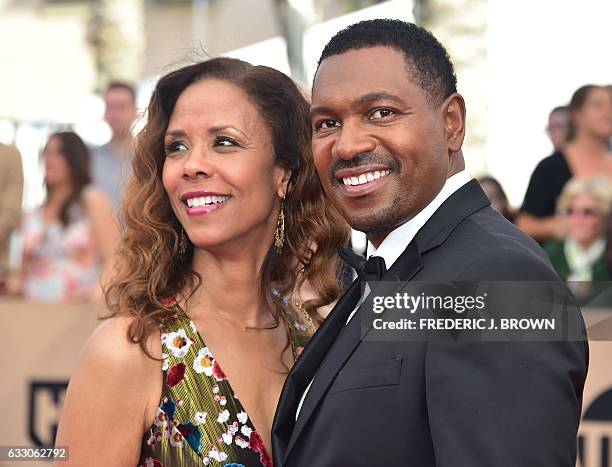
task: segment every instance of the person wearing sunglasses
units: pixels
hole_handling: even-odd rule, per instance
[[[612,201],[612,184],[607,178],[574,178],[566,184],[559,198],[557,209],[557,214],[566,230],[566,235],[563,240],[550,242],[544,245],[544,249],[561,278],[569,282],[573,282],[576,287],[575,293],[580,291],[586,283],[593,281],[612,281],[612,275],[606,266],[606,227]]]

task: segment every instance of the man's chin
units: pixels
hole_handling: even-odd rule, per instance
[[[373,235],[375,236],[393,229],[395,223],[392,219],[386,222],[386,219],[380,217],[374,212],[370,212],[366,215],[347,215],[345,217],[352,229],[362,232],[369,236]]]

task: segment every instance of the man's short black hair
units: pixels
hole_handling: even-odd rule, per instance
[[[437,104],[456,91],[457,80],[452,63],[443,45],[428,31],[414,24],[395,19],[376,19],[358,22],[338,32],[328,43],[325,47],[318,62],[318,68],[327,57],[344,53],[351,50],[379,46],[386,46],[403,53],[408,67],[416,84],[424,90],[430,103]]]

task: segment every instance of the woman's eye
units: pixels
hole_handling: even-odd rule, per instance
[[[379,108],[381,109],[377,109],[371,113],[369,118],[372,119],[379,119],[387,117],[395,113],[391,110],[386,108]]]
[[[336,121],[337,120],[327,119],[329,120],[324,120],[317,123],[316,125],[316,129],[328,129],[338,127],[340,127],[340,122]]]
[[[180,151],[184,151],[188,149],[185,143],[184,143],[180,141],[174,141],[166,145],[165,150],[166,154],[172,154]]]
[[[219,136],[215,138],[214,146],[216,147],[219,146],[224,147],[239,146],[238,142],[232,138],[225,136]]]

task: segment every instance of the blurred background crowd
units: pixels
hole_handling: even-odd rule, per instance
[[[432,31],[447,48],[457,69],[459,90],[465,97],[468,110],[468,134],[464,149],[468,171],[481,182],[495,209],[541,244],[561,277],[569,281],[608,281],[612,279],[612,72],[609,57],[609,19],[612,15],[612,2],[601,0],[561,1],[439,0],[0,0],[0,269],[0,293],[37,301],[52,302],[100,300],[100,278],[112,272],[113,253],[118,239],[122,185],[128,175],[135,134],[141,129],[152,87],[158,77],[173,68],[209,56],[226,55],[277,68],[293,77],[307,93],[321,48],[340,28],[366,18],[389,17],[415,22]],[[366,247],[364,237],[355,231],[351,245],[360,252]]]

